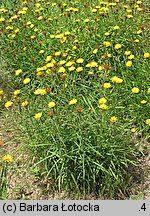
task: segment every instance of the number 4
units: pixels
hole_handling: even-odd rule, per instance
[[[145,211],[146,209],[145,203],[143,203],[143,206],[142,204],[141,209]]]

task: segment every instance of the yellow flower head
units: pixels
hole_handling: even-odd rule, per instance
[[[111,46],[111,43],[107,41],[104,41],[103,44],[104,46],[109,47]]]
[[[7,101],[5,104],[6,109],[7,108],[13,105],[13,102],[11,101]]]
[[[56,103],[55,105],[55,102],[49,102],[48,104],[48,108],[52,108],[55,107]]]
[[[94,49],[93,52],[93,54],[97,54],[98,50],[99,49]]]
[[[84,22],[87,23],[91,20],[88,19],[84,19]]]
[[[23,104],[20,104],[24,107],[28,105],[29,103],[27,100],[21,103]]]
[[[105,32],[105,36],[109,36],[111,34],[109,32]]]
[[[4,22],[5,20],[5,18],[1,17],[0,18],[0,22]]]
[[[108,108],[106,104],[102,103],[104,104],[102,104],[98,107],[103,110],[106,110]]]
[[[128,58],[130,60],[134,59],[134,55],[129,55]]]
[[[60,73],[64,73],[66,69],[64,67],[60,67],[58,71]]]
[[[69,101],[69,105],[73,105],[77,103],[77,99],[71,99],[73,100]]]
[[[61,66],[65,64],[67,62],[64,60],[62,60],[59,62],[59,66]]]
[[[8,163],[13,161],[12,157],[10,156],[12,155],[7,154],[3,156],[2,160]]]
[[[131,128],[131,132],[134,133],[136,132],[136,128]]]
[[[111,84],[109,83],[104,83],[103,86],[105,88],[111,88]]]
[[[110,120],[113,124],[114,123],[118,121],[117,117],[113,116],[110,118]]]
[[[120,27],[116,25],[116,27],[115,25],[113,29],[115,30],[118,30]]]
[[[21,93],[21,91],[19,90],[15,90],[14,93],[15,96]]]
[[[132,61],[127,61],[126,64],[127,67],[131,67],[132,65]]]
[[[144,59],[146,59],[150,57],[150,53],[144,53]]]
[[[147,92],[150,94],[150,89],[149,87]]]
[[[134,87],[133,89],[132,87],[132,91],[131,89],[132,93],[136,93],[134,94],[139,93],[140,90],[138,89],[140,88]]]
[[[35,95],[45,95],[47,93],[46,90],[47,89],[36,89],[34,92]]]
[[[24,84],[28,84],[30,82],[30,78],[25,78],[23,81]]]
[[[145,123],[149,125],[150,127],[150,119],[146,119]]]
[[[141,103],[142,104],[146,104],[148,102],[146,100],[142,100]]]
[[[127,55],[127,56],[131,54],[131,51],[125,51],[125,55]]]
[[[97,101],[101,104],[105,104],[107,101],[107,99],[103,97],[104,98],[101,98]]]
[[[83,67],[78,67],[77,66],[76,71],[79,72],[83,71]]]
[[[44,50],[40,50],[39,53],[39,54],[43,54],[45,51]]]
[[[141,34],[142,32],[141,28],[140,30],[137,31],[137,34]]]
[[[123,46],[120,44],[116,44],[115,47],[115,49],[119,49]]]
[[[122,79],[116,76],[113,76],[111,79],[112,82],[115,83],[122,83],[124,81]]]
[[[42,113],[38,113],[37,114],[36,113],[34,117],[36,118],[34,119],[40,119],[42,115]]]
[[[52,58],[52,56],[47,56],[46,58],[46,62],[49,62]]]
[[[90,65],[91,68],[98,67],[98,63],[94,61],[92,61],[91,60]]]
[[[61,55],[61,51],[57,51],[59,52],[55,52],[55,56],[60,56]]]
[[[23,70],[19,69],[15,71],[15,75],[18,76],[23,72],[21,71]]]
[[[4,91],[2,90],[0,90],[0,95],[3,95],[4,93]]]
[[[76,69],[74,68],[76,67],[72,66],[67,69],[70,71],[74,71]]]
[[[84,59],[80,58],[79,59],[78,58],[76,62],[79,63],[83,63]]]

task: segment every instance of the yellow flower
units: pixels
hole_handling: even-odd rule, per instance
[[[127,61],[126,64],[127,67],[131,67],[132,65],[132,61]]]
[[[15,90],[14,93],[15,96],[21,93],[21,91],[19,90]]]
[[[37,30],[38,32],[38,28],[34,28],[35,33]]]
[[[55,56],[60,56],[61,55],[61,51],[57,51],[59,52],[55,52]]]
[[[148,102],[146,100],[142,100],[141,103],[142,104],[146,104]]]
[[[142,4],[142,1],[138,1],[135,3],[139,4]]]
[[[111,84],[109,83],[104,83],[103,86],[105,88],[111,88]]]
[[[34,92],[35,95],[45,95],[46,93],[46,89],[36,89]]]
[[[60,73],[64,73],[66,69],[64,67],[60,67],[58,71]]]
[[[115,47],[115,49],[119,49],[123,46],[120,44],[116,44]]]
[[[113,124],[114,123],[118,121],[118,118],[114,116],[110,118],[110,120]]]
[[[135,39],[135,42],[138,43],[139,43],[139,39]]]
[[[102,104],[98,107],[103,110],[106,110],[108,108],[106,104],[102,103],[104,104]]]
[[[94,74],[93,71],[89,71],[88,74],[89,75],[93,75]]]
[[[74,68],[76,67],[72,66],[67,69],[70,71],[74,71],[76,69]]]
[[[109,36],[110,34],[111,33],[107,32],[106,31],[105,36]]]
[[[11,101],[7,101],[5,104],[6,109],[7,108],[13,105],[13,102]]]
[[[150,94],[150,89],[149,87],[147,92]]]
[[[137,31],[137,34],[141,34],[142,32],[141,28],[140,30]]]
[[[20,104],[24,107],[28,105],[29,103],[27,100],[21,103],[23,104]]]
[[[77,46],[73,46],[72,49],[72,50],[76,50],[77,48]]]
[[[150,127],[150,119],[146,119],[145,123],[149,125]]]
[[[125,16],[129,19],[134,17],[133,16],[133,15],[128,14],[128,15]]]
[[[115,30],[118,30],[120,27],[116,25],[116,27],[115,25],[113,29]]]
[[[80,58],[79,59],[78,58],[76,62],[79,63],[83,63],[84,59]]]
[[[88,19],[84,19],[84,22],[87,23],[91,20]]]
[[[34,117],[37,119],[40,119],[42,115],[42,113],[37,113],[37,115],[36,113]]]
[[[27,49],[27,47],[25,47],[24,46],[23,51],[26,51]]]
[[[73,100],[69,101],[69,105],[73,105],[77,103],[77,99],[71,99]]]
[[[7,154],[3,156],[2,160],[8,163],[13,161],[12,157],[10,156],[12,155]]]
[[[139,91],[139,88],[135,87],[133,89],[132,87],[132,91],[131,89],[132,93],[139,93],[140,89]]]
[[[24,84],[28,84],[30,82],[30,78],[25,78],[23,81]]]
[[[47,68],[51,68],[54,67],[54,63],[52,62],[48,63],[46,65]]]
[[[98,67],[98,63],[94,61],[92,61],[91,63],[90,61],[90,66],[91,68],[96,67]]]
[[[43,18],[44,17],[40,16],[39,15],[38,20],[42,20]]]
[[[77,66],[76,71],[79,72],[83,71],[83,67],[78,67]]]
[[[47,56],[46,58],[46,62],[49,62],[51,60],[52,56]]]
[[[128,59],[132,60],[133,58],[134,60],[134,55],[130,55],[129,57],[128,55]]]
[[[149,58],[150,57],[150,53],[144,53],[144,59]]]
[[[59,66],[61,66],[65,64],[67,62],[64,60],[62,60],[59,62]]]
[[[25,24],[27,25],[31,25],[32,24],[31,21],[29,21]]]
[[[131,53],[131,51],[125,51],[125,55],[130,55]]]
[[[1,17],[0,18],[0,22],[4,22],[5,20],[5,18]]]
[[[72,61],[70,61],[66,63],[65,66],[70,67],[75,63]]]
[[[111,46],[111,43],[107,41],[104,41],[103,44],[104,46],[109,47]]]
[[[131,132],[134,133],[136,132],[136,128],[131,128]]]
[[[101,104],[105,104],[107,101],[107,99],[103,97],[104,98],[101,98],[97,101]]]
[[[99,49],[94,49],[93,52],[93,54],[97,54],[98,50]]]
[[[0,90],[0,95],[3,95],[4,93],[4,91],[2,90]]]
[[[22,70],[20,69],[19,69],[15,71],[15,75],[17,76],[21,75],[19,74],[22,73]]]
[[[92,12],[93,13],[97,12],[97,9],[96,8],[92,9],[91,13]]]
[[[122,83],[124,81],[122,79],[116,76],[113,76],[111,79],[112,82],[115,83]]]
[[[52,108],[55,107],[56,103],[55,105],[55,102],[49,102],[48,104],[48,108]]]
[[[40,50],[39,53],[39,54],[43,54],[45,51],[44,50]]]
[[[50,35],[50,38],[53,39],[55,38],[55,35]]]

